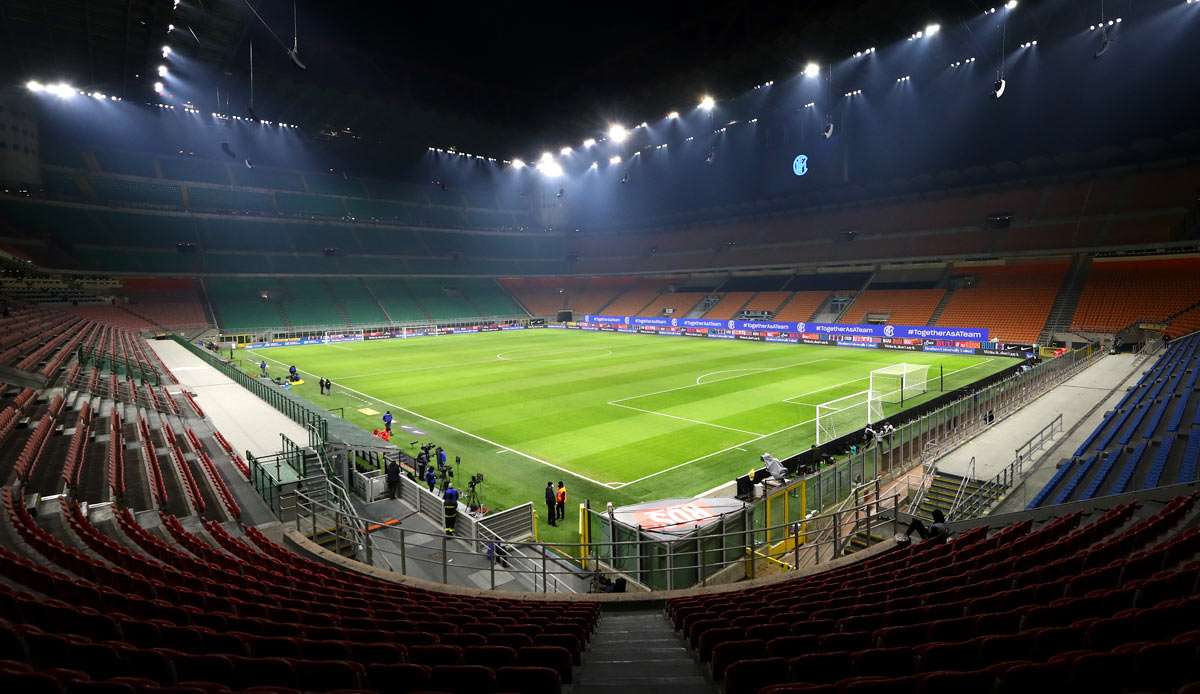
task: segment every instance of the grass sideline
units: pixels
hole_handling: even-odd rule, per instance
[[[964,386],[1012,365],[1010,359],[921,353],[555,330],[546,329],[237,351],[240,367],[256,375],[258,359],[266,359],[272,375],[281,375],[294,363],[306,377],[297,392],[325,409],[344,407],[347,420],[369,430],[381,426],[381,412],[390,409],[395,417],[393,442],[411,452],[409,441],[433,441],[463,459],[456,481],[482,471],[487,478],[481,489],[484,504],[496,510],[531,500],[543,516],[542,491],[547,481],[565,480],[571,506],[587,498],[596,507],[695,495],[728,481],[758,465],[758,455],[767,450],[782,458],[808,448],[814,440],[816,404],[867,389],[870,370],[901,362],[931,364],[931,379],[943,367],[947,390]],[[542,540],[578,542],[572,513],[566,521],[553,529],[540,522]],[[335,382],[332,396],[321,396],[316,382],[323,376]],[[414,426],[422,435],[409,434],[400,425]],[[380,415],[361,414],[360,409],[377,410]]]

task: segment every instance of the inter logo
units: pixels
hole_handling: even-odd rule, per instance
[[[803,176],[807,174],[808,170],[808,159],[807,155],[801,154],[796,156],[793,162],[793,173],[797,176]]]

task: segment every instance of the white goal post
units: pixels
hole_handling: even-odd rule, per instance
[[[883,401],[872,396],[872,392],[868,390],[828,401],[817,405],[816,420],[816,444],[821,445],[863,428],[883,418]]]
[[[928,388],[929,365],[900,363],[870,371],[869,393],[883,403],[903,405],[907,401],[926,392]]]

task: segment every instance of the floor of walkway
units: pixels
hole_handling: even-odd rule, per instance
[[[959,475],[969,474],[971,459],[975,459],[974,479],[992,479],[1013,462],[1016,449],[1045,427],[1061,413],[1063,417],[1063,431],[1050,446],[1057,446],[1056,441],[1093,413],[1093,409],[1106,399],[1138,369],[1135,354],[1106,355],[1097,362],[951,452],[937,462],[937,470]]]
[[[250,451],[255,456],[271,455],[281,449],[280,433],[303,445],[308,439],[304,428],[270,406],[251,392],[221,373],[183,346],[171,340],[150,340],[149,344],[185,388],[194,394],[194,398],[213,424],[238,452]]]

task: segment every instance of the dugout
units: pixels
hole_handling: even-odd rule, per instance
[[[680,589],[700,584],[744,557],[753,540],[749,506],[740,500],[731,498],[701,498],[697,499],[667,499],[599,511],[589,508],[585,512],[585,532],[591,555],[602,570],[619,573],[652,590]]]

